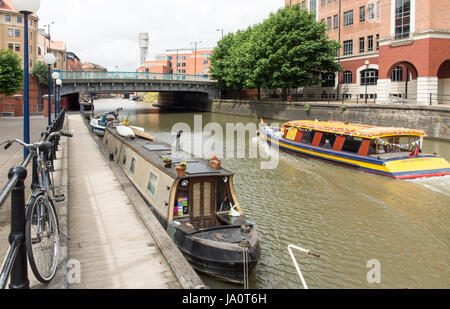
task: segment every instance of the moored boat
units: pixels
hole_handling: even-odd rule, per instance
[[[293,121],[283,124],[281,128],[273,128],[261,121],[260,128],[260,138],[270,144],[274,143],[283,151],[301,156],[315,159],[367,172],[399,179],[409,179],[450,175],[450,165],[444,158],[437,155],[426,154],[422,153],[423,142],[426,135],[424,131],[411,129],[373,126],[330,121],[325,121]]]
[[[108,123],[114,122],[118,122],[118,120],[119,114],[122,109],[123,108],[120,108],[113,111],[110,111],[96,116],[90,120],[90,125],[92,132],[93,132],[99,136],[104,136],[106,128],[108,125]]]
[[[145,200],[163,227],[186,258],[196,270],[228,282],[243,284],[251,271],[257,265],[261,252],[255,224],[244,215],[233,186],[233,173],[222,168],[211,168],[209,162],[177,149],[172,149],[171,145],[136,135],[134,139],[125,138],[118,133],[116,128],[107,127],[103,140],[112,158],[116,161]],[[187,166],[185,175],[179,174],[176,168],[184,162]],[[173,163],[166,165],[168,160]]]

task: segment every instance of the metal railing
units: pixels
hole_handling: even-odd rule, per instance
[[[111,72],[89,71],[59,71],[61,80],[68,80],[156,80],[179,81],[186,81],[209,82],[216,82],[211,80],[208,75],[198,75],[176,74],[159,73],[139,72]]]
[[[28,272],[27,265],[27,255],[25,243],[25,227],[26,223],[25,210],[26,205],[25,196],[25,181],[28,175],[27,168],[31,161],[33,162],[32,173],[32,190],[36,185],[38,176],[37,171],[36,161],[31,152],[21,165],[11,168],[8,175],[9,181],[0,193],[0,209],[3,207],[10,194],[11,196],[11,231],[9,237],[10,248],[8,251],[1,268],[0,277],[0,289],[5,289],[9,278],[10,280],[9,289],[25,289],[29,288]],[[61,130],[64,124],[65,114],[64,109],[58,116],[56,120],[41,135],[42,137],[40,141],[44,141],[50,134]],[[55,139],[51,141],[53,144],[53,150],[48,159],[53,163],[58,145],[60,139]]]

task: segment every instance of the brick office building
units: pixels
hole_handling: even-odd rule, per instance
[[[15,10],[10,0],[0,0],[0,49],[11,49],[15,51],[22,60],[24,57],[24,26],[24,16]],[[6,97],[0,94],[0,113],[6,113],[10,115],[19,116],[23,116],[23,91],[19,91],[15,96]],[[39,18],[33,14],[29,16],[29,62],[30,73],[38,58],[38,24]],[[36,79],[30,76],[30,112],[38,112],[38,84]]]
[[[209,69],[211,63],[209,59],[213,49],[202,50],[187,52],[181,51],[178,53],[171,53],[157,54],[154,61],[145,61],[143,65],[137,69],[137,72],[165,73],[167,74],[194,75],[208,77],[210,74]]]
[[[363,100],[367,97],[381,103],[388,103],[406,99],[410,103],[425,104],[450,103],[450,17],[450,0],[284,0],[287,6],[300,3],[301,7],[315,13],[317,21],[325,23],[329,37],[341,43],[342,47],[337,58],[344,70],[338,75],[329,74],[322,77],[327,81],[320,85],[297,90],[299,98],[335,98],[340,95],[353,100]]]

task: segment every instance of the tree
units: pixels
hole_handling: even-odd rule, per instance
[[[258,88],[258,98],[260,98],[260,88],[280,88],[285,89],[309,86],[322,82],[321,74],[337,72],[341,69],[336,59],[337,51],[340,46],[337,42],[329,40],[324,24],[316,22],[314,15],[296,5],[297,6],[283,8],[269,16],[266,20],[243,31],[227,35],[214,50],[211,59],[211,67],[212,77],[218,81],[220,87],[231,89],[243,89]]]
[[[22,68],[22,60],[14,51],[10,50],[0,50],[0,93],[5,95],[10,96],[14,94],[23,89],[24,77],[24,72]]]
[[[48,77],[49,79],[48,72],[48,66],[43,63],[43,62],[40,61],[36,63],[37,64],[33,67],[32,74],[33,76],[37,78],[40,86],[43,87],[48,87]]]

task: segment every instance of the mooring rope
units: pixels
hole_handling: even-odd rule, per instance
[[[244,247],[243,248],[243,275],[244,289],[249,289],[249,284],[248,267],[249,260],[248,257],[248,248]]]

